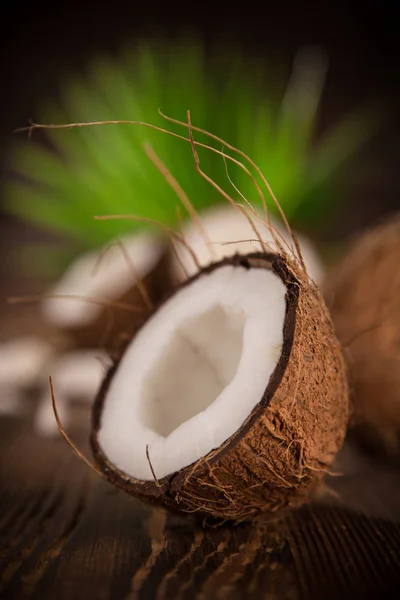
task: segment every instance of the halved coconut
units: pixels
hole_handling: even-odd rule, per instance
[[[193,220],[183,227],[183,236],[187,244],[195,253],[201,266],[209,265],[211,259],[215,261],[230,256],[260,251],[260,243],[256,238],[255,231],[245,216],[230,204],[218,205],[202,211],[199,215],[202,228]],[[321,284],[323,279],[325,270],[322,261],[316,248],[308,238],[295,232],[301,249],[308,274],[316,283]],[[198,269],[185,245],[177,245],[176,250],[171,256],[171,267],[172,275],[175,281],[182,281],[187,274],[194,275]],[[280,252],[269,227],[261,222],[261,219],[256,219],[255,225],[263,240],[272,251]],[[289,245],[293,247],[293,241],[284,227],[276,220],[271,217],[271,225]],[[208,237],[208,244],[204,234]]]
[[[182,285],[150,318],[128,345],[121,359],[110,372],[95,403],[93,415],[92,445],[96,462],[111,482],[139,498],[184,512],[215,519],[240,521],[300,503],[309,496],[333,461],[345,435],[348,411],[346,378],[340,347],[333,333],[331,322],[318,290],[296,266],[280,255],[255,253],[247,256],[235,256],[210,265]]]
[[[145,310],[146,306],[139,291],[135,274],[142,280],[152,300],[158,302],[165,288],[165,266],[163,262],[164,246],[159,237],[146,232],[142,232],[121,238],[121,244],[111,242],[109,248],[101,256],[101,249],[89,252],[79,257],[66,271],[49,292],[52,297],[44,300],[42,304],[42,313],[46,322],[66,333],[79,345],[91,347],[107,344],[125,330],[128,323],[132,323],[132,313],[117,306],[102,306],[102,301],[131,305]],[[136,273],[132,273],[132,262]]]
[[[382,442],[388,452],[398,452],[400,448],[400,274],[399,266],[400,256],[400,215],[395,215],[382,224],[359,236],[351,248],[327,279],[326,295],[338,337],[347,348],[349,371],[354,409],[353,423],[366,442]]]

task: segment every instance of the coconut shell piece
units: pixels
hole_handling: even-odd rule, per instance
[[[139,481],[118,470],[107,458],[98,442],[98,432],[101,425],[102,411],[109,385],[118,368],[118,362],[109,372],[94,406],[91,442],[96,463],[111,483],[142,500],[210,520],[239,522],[260,516],[273,516],[279,511],[302,504],[317,489],[324,475],[332,464],[345,436],[348,416],[348,397],[345,367],[340,346],[333,332],[332,324],[319,290],[294,263],[278,254],[255,253],[245,256],[237,255],[210,265],[182,285],[187,286],[201,276],[225,265],[240,266],[249,269],[270,269],[285,283],[287,290],[282,352],[262,397],[243,425],[222,445],[186,468],[155,481]]]
[[[396,452],[400,449],[400,253],[400,216],[398,215],[360,235],[346,255],[327,280],[326,295],[338,337],[346,349],[348,361],[353,410],[352,423],[361,440],[384,447],[389,453]]]

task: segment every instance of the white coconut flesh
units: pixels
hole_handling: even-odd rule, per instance
[[[205,266],[211,262],[239,253],[244,254],[262,251],[261,246],[251,225],[244,215],[229,204],[210,208],[200,213],[201,224],[211,244],[207,244],[198,223],[192,221],[186,225],[183,232],[185,240],[195,253],[201,266]],[[316,283],[321,284],[324,274],[324,267],[317,251],[312,242],[306,237],[295,232],[300,246],[308,274]],[[181,280],[185,278],[185,272],[191,276],[196,272],[197,267],[185,246],[177,245],[177,251],[180,261],[173,257],[172,269],[176,279]],[[274,251],[280,251],[268,227],[259,220],[252,217],[254,223],[264,242]],[[272,218],[271,223],[289,245],[293,247],[293,241],[284,227]],[[184,267],[182,271],[182,263]]]
[[[101,250],[86,253],[74,261],[49,292],[50,296],[75,296],[112,300],[118,299],[131,288],[135,281],[131,266],[119,245],[110,245],[109,249],[105,252],[100,260]],[[77,327],[88,325],[98,317],[102,310],[102,305],[75,298],[54,297],[44,300],[42,304],[42,314],[48,322],[60,328]],[[162,245],[158,237],[145,232],[131,235],[121,239],[125,252],[133,263],[139,278],[143,278],[150,273],[162,255]]]
[[[261,399],[281,354],[286,306],[286,287],[278,276],[270,270],[229,265],[218,268],[208,274],[204,274],[172,296],[150,319],[135,337],[126,351],[110,383],[103,406],[97,440],[104,455],[120,470],[132,477],[141,480],[153,480],[146,452],[147,444],[151,463],[157,478],[161,478],[188,466],[218,447],[239,429]]]
[[[0,345],[0,388],[5,387],[13,387],[16,389],[21,389],[35,384],[37,379],[50,358],[54,353],[54,349],[51,343],[36,337],[26,336],[9,340]]]
[[[46,376],[42,373],[39,383],[42,390],[34,420],[35,431],[42,436],[52,436],[58,434],[58,427],[54,415],[52,405],[49,399],[49,387],[47,373],[51,374],[55,392],[58,412],[64,426],[69,425],[71,418],[71,405],[74,400],[91,405],[100,387],[109,359],[105,353],[95,349],[90,350],[79,350],[66,353],[56,357],[49,362],[45,371]]]

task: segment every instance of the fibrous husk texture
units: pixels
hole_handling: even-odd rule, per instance
[[[225,521],[243,521],[263,514],[273,515],[279,510],[300,504],[313,492],[332,463],[344,439],[348,415],[348,399],[345,369],[340,346],[334,334],[331,321],[318,289],[295,264],[277,254],[253,254],[225,259],[204,269],[196,277],[226,264],[255,268],[272,269],[287,285],[283,348],[281,356],[259,403],[239,430],[221,446],[185,469],[154,482],[133,480],[109,463],[96,442],[96,433],[101,423],[101,410],[109,383],[105,382],[94,409],[94,430],[92,443],[96,461],[113,483],[140,498],[203,517]]]
[[[382,434],[387,445],[387,449],[395,448],[397,433],[400,429],[400,347],[399,343],[400,317],[400,216],[398,215],[388,221],[360,236],[328,280],[326,295],[338,337],[347,348],[345,355],[348,357],[351,392],[354,413],[353,418],[354,424],[368,424],[374,431]]]

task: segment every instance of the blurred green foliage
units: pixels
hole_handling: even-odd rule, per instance
[[[339,198],[344,173],[341,168],[375,131],[378,122],[368,109],[358,109],[337,124],[320,139],[315,140],[316,123],[324,86],[326,66],[324,55],[315,51],[305,50],[297,54],[286,89],[279,89],[280,72],[275,66],[268,73],[262,62],[250,61],[227,47],[207,56],[202,43],[193,40],[167,44],[143,45],[123,51],[118,59],[103,56],[94,58],[80,74],[73,73],[63,78],[59,99],[41,110],[39,122],[59,124],[89,121],[120,120],[138,120],[157,125],[187,136],[185,129],[166,122],[158,113],[159,108],[168,116],[185,121],[187,108],[191,111],[192,123],[221,137],[247,154],[256,162],[270,183],[288,218],[299,224],[315,218],[326,218],[331,208],[330,198]],[[93,221],[94,214],[126,213],[147,216],[173,226],[177,224],[177,198],[143,150],[143,143],[148,142],[179,182],[198,210],[224,200],[196,173],[190,144],[139,125],[121,124],[46,131],[52,150],[32,141],[19,140],[12,152],[11,165],[19,177],[5,189],[6,207],[12,213],[68,235],[73,243],[69,248],[76,252],[103,244],[115,237],[146,225],[132,221]],[[204,149],[199,148],[202,170],[235,198],[240,198],[229,184],[222,158]],[[255,205],[259,201],[252,182],[238,166],[229,164],[229,175],[241,192]],[[62,250],[46,257],[46,249],[34,249],[41,265],[53,262],[56,268],[62,261]],[[195,138],[221,149],[219,145],[197,132]]]

